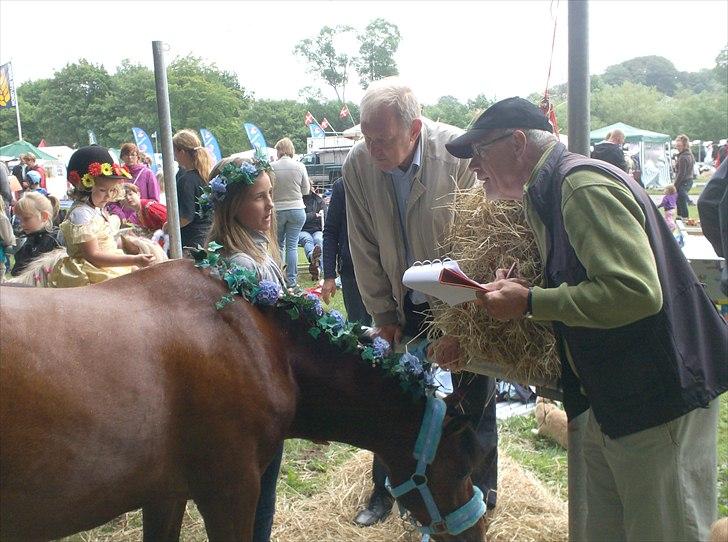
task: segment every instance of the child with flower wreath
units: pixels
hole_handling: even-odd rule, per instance
[[[245,159],[228,157],[217,163],[211,171],[211,181],[204,188],[198,203],[203,214],[207,215],[213,210],[212,225],[208,238],[208,246],[222,245],[221,254],[232,264],[255,272],[260,283],[262,296],[274,296],[265,303],[274,304],[279,295],[287,286],[279,265],[280,254],[275,235],[276,229],[274,207],[272,199],[272,170],[268,162],[262,158],[249,161]],[[276,499],[276,484],[282,458],[283,448],[282,444],[261,478],[261,486],[255,520],[253,542],[267,542],[270,538]]]
[[[117,248],[113,230],[118,230],[118,221],[112,222],[104,207],[112,199],[120,182],[132,178],[125,168],[115,163],[106,149],[97,145],[92,145],[75,150],[68,163],[68,180],[74,188],[70,195],[76,202],[71,208],[60,228],[67,247],[68,256],[58,261],[49,277],[49,284],[54,287],[73,287],[96,283],[128,273],[136,267],[145,267],[153,263],[154,257],[150,255],[127,255]]]

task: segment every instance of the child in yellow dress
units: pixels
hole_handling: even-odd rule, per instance
[[[98,283],[130,272],[136,267],[146,267],[153,262],[154,257],[150,255],[126,255],[119,249],[114,238],[114,230],[118,230],[118,223],[113,223],[104,208],[114,195],[119,184],[131,178],[126,168],[115,163],[106,149],[97,145],[79,148],[71,157],[68,166],[68,181],[75,187],[70,196],[77,201],[71,208],[60,228],[66,243],[68,255],[56,264],[49,278],[49,283],[54,287],[72,287]]]

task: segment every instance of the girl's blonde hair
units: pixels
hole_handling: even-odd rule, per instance
[[[674,185],[670,184],[668,184],[665,188],[665,189],[664,193],[667,195],[673,194],[677,192],[677,190]]]
[[[188,154],[192,162],[194,168],[206,184],[209,180],[213,165],[211,156],[207,149],[201,145],[201,141],[194,131],[187,129],[182,129],[173,136],[173,145],[174,149]]]
[[[26,215],[35,213],[39,215],[44,211],[49,214],[49,218],[44,224],[44,228],[48,231],[52,231],[54,221],[60,208],[60,204],[56,197],[50,195],[46,196],[38,192],[26,192],[20,200],[15,204],[14,211],[17,214],[21,213]]]
[[[271,256],[277,265],[281,265],[281,256],[275,233],[277,229],[275,212],[272,213],[270,229],[264,233],[268,242],[268,251],[263,250],[252,238],[248,230],[238,222],[234,215],[237,208],[242,200],[249,194],[251,186],[242,182],[228,184],[224,200],[216,204],[214,210],[211,229],[208,235],[208,243],[214,241],[222,245],[225,255],[229,255],[239,252],[245,253],[259,263],[263,263],[267,255]],[[231,162],[239,166],[246,162],[252,163],[252,161],[244,158],[236,157],[227,157],[216,163],[209,176],[213,178],[218,175],[224,166]],[[274,176],[272,171],[267,171],[273,185]]]

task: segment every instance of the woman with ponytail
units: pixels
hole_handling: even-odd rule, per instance
[[[183,248],[194,248],[199,245],[204,246],[211,223],[210,218],[202,217],[197,202],[209,180],[209,175],[213,165],[212,159],[206,148],[202,146],[199,137],[191,130],[186,129],[178,132],[173,136],[174,157],[178,163],[185,171],[179,177],[176,182],[181,232],[181,241]]]

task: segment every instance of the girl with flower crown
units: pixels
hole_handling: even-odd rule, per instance
[[[150,255],[127,255],[117,248],[114,234],[119,225],[118,220],[112,222],[104,207],[115,194],[118,184],[132,177],[124,167],[115,163],[106,149],[97,145],[92,145],[75,150],[68,163],[68,180],[74,188],[70,196],[76,200],[60,227],[67,247],[68,256],[58,261],[49,278],[49,284],[54,287],[73,287],[96,283],[128,273],[136,266],[145,267],[153,263],[154,257]]]
[[[263,293],[267,295],[269,289],[276,299],[287,283],[279,266],[280,254],[277,242],[274,236],[276,231],[274,208],[272,198],[272,171],[267,161],[263,159],[248,161],[244,159],[228,157],[216,164],[210,175],[212,179],[205,188],[198,204],[206,215],[213,210],[212,227],[208,238],[210,246],[214,242],[222,246],[222,254],[233,264],[255,272],[262,286],[266,286]],[[261,486],[256,515],[253,542],[267,542],[270,538],[276,499],[276,486],[283,450],[282,444],[261,478]],[[274,298],[265,304],[276,303]]]

